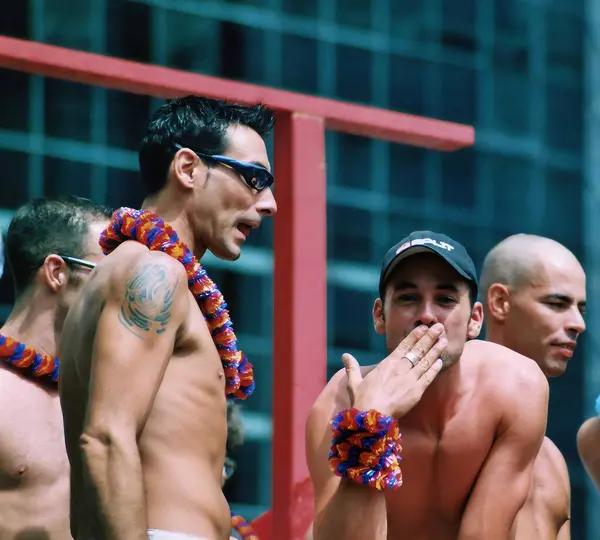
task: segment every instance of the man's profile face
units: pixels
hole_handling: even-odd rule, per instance
[[[566,369],[568,361],[573,355],[578,337],[585,329],[584,315],[586,303],[586,277],[581,265],[574,259],[559,259],[550,258],[539,262],[532,282],[516,290],[510,292],[510,307],[506,321],[506,334],[512,349],[536,361],[546,376],[551,377],[562,375]]]
[[[248,238],[252,236],[252,231],[260,226],[263,219],[274,215],[278,209],[270,187],[259,192],[248,185],[240,174],[225,164],[215,163],[207,170],[204,164],[199,162],[197,174],[206,175],[207,180],[195,187],[193,206],[190,219],[194,221],[193,226],[195,234],[204,245],[218,257],[227,260],[236,260],[240,255],[242,247]],[[270,171],[271,169],[264,141],[255,131],[245,126],[233,126],[227,129],[228,146],[223,155],[238,161],[262,166]]]
[[[460,358],[467,339],[477,337],[481,322],[481,305],[477,303],[475,308],[471,307],[470,293],[468,284],[450,265],[437,255],[432,253],[419,253],[408,257],[396,266],[387,280],[383,312],[377,310],[377,301],[374,310],[375,321],[380,315],[383,320],[388,351],[392,350],[415,328],[423,324],[430,326],[438,322],[444,324],[448,345],[442,356],[445,368],[453,364]],[[473,317],[479,317],[479,321],[469,327]]]
[[[99,244],[100,233],[108,226],[109,221],[91,221],[88,226],[88,230],[83,240],[84,252],[82,259],[91,263],[97,263],[103,259],[104,255]],[[65,295],[64,303],[69,307],[74,295],[83,285],[87,281],[92,269],[75,263],[68,263],[69,275],[68,286]],[[64,253],[65,256],[73,256],[70,254]]]

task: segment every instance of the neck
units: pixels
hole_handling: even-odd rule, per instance
[[[462,367],[459,359],[454,365],[442,370],[433,382],[426,390],[422,398],[419,403],[409,414],[412,421],[421,428],[428,428],[435,431],[445,424],[448,415],[451,415],[454,405],[461,395],[461,375]]]
[[[18,299],[13,310],[5,323],[0,329],[0,333],[20,342],[29,347],[33,348],[36,352],[53,356],[58,356],[58,341],[57,337],[58,331],[55,322],[58,308],[55,301],[50,301],[43,293],[36,291],[30,293],[26,292]]]
[[[486,327],[485,341],[495,343],[501,345],[506,346],[502,331],[498,328],[493,325],[488,323]]]
[[[186,210],[186,204],[179,199],[177,201],[164,190],[164,191],[156,195],[148,197],[143,201],[142,209],[152,212],[160,217],[173,227],[181,241],[190,249],[198,260],[202,258],[206,251],[206,246],[195,237]]]

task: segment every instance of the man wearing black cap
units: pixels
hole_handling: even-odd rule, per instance
[[[447,236],[428,231],[414,232],[388,251],[383,262],[379,290],[373,309],[374,331],[385,336],[389,356],[376,366],[361,367],[349,354],[344,357],[346,368],[333,377],[311,410],[307,427],[307,457],[315,492],[314,539],[425,540],[507,540],[517,513],[527,497],[534,461],[542,443],[546,422],[549,385],[536,364],[502,346],[477,340],[483,320],[483,309],[477,298],[478,286],[475,267],[464,247]],[[443,368],[437,377],[419,366],[431,363],[431,356],[440,357]],[[423,328],[427,329],[426,337],[439,332],[437,339],[415,344],[414,334]]]

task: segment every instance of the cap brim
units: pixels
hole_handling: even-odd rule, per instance
[[[396,256],[389,265],[383,277],[382,283],[385,283],[391,273],[399,263],[409,257],[419,253],[429,252],[437,255],[442,259],[464,278],[470,282],[474,281],[473,277],[469,275],[445,256],[446,255],[434,247],[421,245],[419,246],[413,246],[408,248]]]

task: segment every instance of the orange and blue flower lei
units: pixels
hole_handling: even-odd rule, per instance
[[[251,524],[238,514],[232,513],[232,527],[240,536],[242,540],[259,540],[258,537]]]
[[[329,460],[330,468],[335,475],[349,479],[360,484],[367,485],[381,491],[387,489],[398,489],[402,484],[402,475],[399,463],[401,459],[401,436],[397,422],[393,417],[381,414],[375,410],[363,411],[353,408],[340,411],[330,422],[333,434]]]
[[[6,336],[0,334],[0,356],[6,363],[27,375],[31,378],[37,378],[41,381],[51,382],[57,385],[59,377],[59,359],[50,355],[37,353],[34,349],[23,344],[18,341]]]
[[[187,273],[189,289],[193,294],[206,321],[221,359],[226,379],[226,394],[245,400],[254,390],[255,385],[252,365],[238,348],[237,340],[223,296],[191,251],[179,238],[175,230],[161,218],[152,212],[123,207],[115,211],[109,225],[100,235],[100,245],[107,256],[122,243],[128,240],[134,240],[145,245],[151,250],[164,252],[182,263]]]

